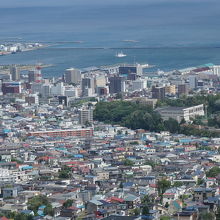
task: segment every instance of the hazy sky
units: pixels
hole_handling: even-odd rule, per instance
[[[198,4],[201,2],[206,2],[211,4],[216,2],[217,4],[220,0],[0,0],[0,7],[19,7],[27,6],[25,7],[32,6],[57,6],[76,5],[80,5],[87,4],[92,5],[97,4],[102,5],[106,5],[119,4],[117,5],[126,4],[133,4],[142,3],[147,4],[147,3],[151,4],[155,4],[163,2],[165,3],[168,2],[168,3],[172,2],[176,3],[181,2],[189,2],[193,3],[198,2]]]

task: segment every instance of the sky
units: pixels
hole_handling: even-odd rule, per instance
[[[115,5],[113,4],[120,5],[132,4],[135,2],[136,5],[138,3],[143,4],[141,3],[147,4],[147,3],[151,4],[155,4],[163,2],[164,3],[172,3],[170,2],[177,3],[185,3],[183,2],[189,3],[189,2],[193,3],[197,3],[206,2],[210,4],[218,3],[220,1],[218,0],[119,0],[69,0],[0,0],[0,6],[1,8],[10,7],[22,7],[43,6],[54,6],[83,5],[97,5],[95,4],[102,5]]]

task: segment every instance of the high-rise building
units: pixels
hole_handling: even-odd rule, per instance
[[[81,81],[81,71],[77,69],[73,68],[69,68],[68,70],[67,68],[64,74],[64,82],[69,84],[71,83],[75,84],[79,84]]]
[[[82,125],[86,125],[84,124],[88,123],[92,124],[93,122],[93,109],[83,109],[85,108],[79,110],[79,123]]]
[[[220,65],[216,65],[212,67],[214,75],[218,75],[219,77],[220,73]]]
[[[190,75],[189,78],[189,85],[190,89],[194,89],[197,88],[197,76],[195,75]]]
[[[68,104],[69,100],[67,96],[58,96],[58,100],[59,104],[66,106],[68,106]]]
[[[96,82],[96,86],[98,87],[102,87],[106,86],[106,77],[103,75],[99,76],[98,76],[95,78]]]
[[[124,65],[119,67],[119,74],[123,75],[127,75],[132,74],[132,73],[137,75],[140,76],[143,74],[143,70],[144,66],[140,64],[135,64],[131,65]]]
[[[157,87],[153,86],[152,89],[152,98],[155,99],[164,99],[165,97],[165,87]]]
[[[20,79],[20,73],[19,69],[16,65],[12,65],[10,68],[10,72],[11,78],[13,81],[19,81]]]
[[[118,93],[123,92],[125,92],[125,81],[124,77],[116,76],[112,77],[110,77],[109,80],[109,90],[110,94]]]
[[[147,80],[143,79],[138,79],[132,82],[132,90],[135,91],[140,91],[147,88]]]
[[[91,77],[85,77],[87,78],[83,78],[82,81],[81,87],[82,91],[82,96],[89,96],[94,95],[95,91],[95,79]]]
[[[64,83],[62,82],[58,83],[57,84],[52,86],[51,89],[51,95],[56,96],[63,96],[65,91]]]
[[[188,85],[186,84],[179,84],[178,87],[178,96],[179,96],[183,95],[188,94]]]
[[[37,68],[33,70],[30,70],[28,73],[28,80],[30,84],[30,82],[41,83],[42,81],[41,67],[37,66],[39,67],[35,67]]]
[[[65,93],[64,91],[65,96],[69,97],[73,97],[78,98],[79,96],[79,88],[78,88],[71,86],[66,87],[68,86],[65,87]]]
[[[176,86],[174,85],[168,85],[170,86],[166,86],[165,89],[165,93],[172,94],[176,94]]]
[[[46,98],[50,96],[51,94],[51,85],[47,84],[44,84],[42,87],[41,93],[42,97]]]
[[[35,83],[35,82],[31,84],[31,92],[34,93],[41,93],[42,89],[42,84],[40,83]]]
[[[104,86],[106,87],[97,87],[97,92],[98,96],[104,96],[108,94],[109,93],[109,89],[108,86]]]
[[[33,104],[38,105],[39,103],[39,98],[38,94],[30,94],[26,97],[25,98],[25,102],[29,104],[29,105]]]

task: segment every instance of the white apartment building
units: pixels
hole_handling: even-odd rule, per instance
[[[219,77],[220,73],[220,65],[216,65],[212,67],[212,68],[214,75],[218,75]]]
[[[186,121],[190,121],[192,117],[193,118],[195,118],[197,116],[204,116],[205,114],[204,109],[204,105],[203,104],[199,105],[190,107],[171,107],[159,108],[155,110],[161,115],[161,117],[165,120],[169,120],[167,119],[172,118],[178,121],[179,122],[183,119]]]
[[[135,91],[140,91],[147,88],[147,80],[145,79],[138,79],[132,82],[132,90]]]
[[[0,168],[0,183],[11,182],[9,183],[13,182],[11,183],[15,182],[15,177],[16,176],[12,175],[12,171],[11,171],[7,169]]]
[[[80,109],[79,112],[79,123],[83,125],[87,123],[87,122],[92,123],[93,123],[93,109]]]

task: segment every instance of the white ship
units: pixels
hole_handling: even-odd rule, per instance
[[[128,55],[124,54],[122,51],[118,53],[116,53],[116,57],[123,58],[121,57],[126,57]]]

